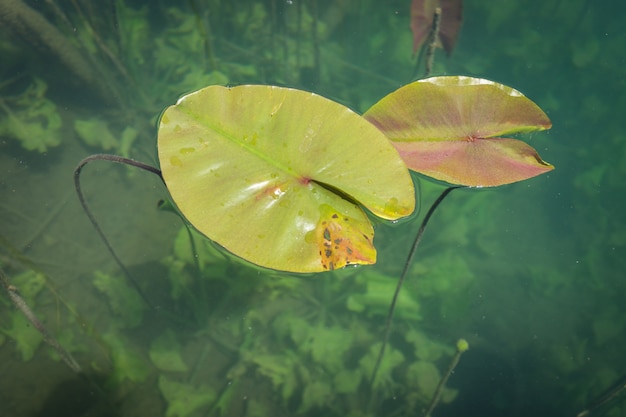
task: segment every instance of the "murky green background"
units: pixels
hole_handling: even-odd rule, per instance
[[[168,193],[156,177],[118,165],[95,161],[83,170],[83,186],[90,205],[124,263],[158,309],[150,311],[129,285],[82,211],[73,189],[73,169],[84,156],[101,152],[123,154],[156,166],[156,121],[160,112],[183,94],[210,84],[275,84],[308,89],[362,112],[383,96],[411,80],[415,65],[409,21],[410,1],[199,1],[35,2],[0,0],[0,264],[46,327],[77,360],[87,376],[76,376],[3,295],[0,300],[0,416],[420,416],[451,359],[457,338],[466,338],[470,345],[451,378],[435,416],[576,416],[626,376],[625,258],[626,90],[626,6],[620,1],[466,1],[460,39],[451,57],[437,51],[433,75],[469,75],[498,81],[520,90],[546,111],[554,123],[551,131],[522,136],[557,168],[549,174],[503,188],[453,191],[433,217],[403,292],[390,341],[391,345],[368,413],[367,376],[382,335],[386,309],[419,221],[377,225],[375,242],[380,254],[378,265],[304,277],[262,271],[221,256],[200,238],[196,242],[206,264],[199,274],[185,232],[177,216],[156,209]],[[625,394],[593,410],[593,415],[626,416]],[[421,217],[443,186],[421,178]]]

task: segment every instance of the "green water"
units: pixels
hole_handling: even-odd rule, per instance
[[[404,286],[386,357],[373,396],[367,383],[397,277],[424,212],[445,186],[420,177],[420,214],[398,224],[376,223],[377,265],[303,276],[260,270],[222,255],[201,237],[195,240],[202,262],[200,274],[179,217],[157,209],[157,201],[169,197],[158,177],[107,162],[93,162],[83,170],[82,182],[88,201],[117,253],[156,309],[149,309],[130,285],[85,216],[74,193],[72,172],[82,157],[96,153],[123,154],[156,166],[156,121],[161,111],[186,93],[211,84],[275,84],[313,91],[362,112],[388,93],[411,81],[416,68],[409,25],[410,1],[262,1],[116,2],[105,5],[95,1],[60,4],[0,0],[0,264],[47,329],[78,362],[85,374],[78,377],[12,305],[5,291],[0,298],[0,416],[421,416],[461,337],[470,343],[432,416],[576,416],[625,377],[626,312],[623,305],[626,238],[624,206],[626,77],[626,8],[621,2],[561,1],[466,1],[459,41],[450,56],[437,49],[432,75],[465,75],[490,79],[518,89],[544,109],[554,123],[550,131],[521,136],[557,169],[521,183],[490,189],[453,191],[433,217]],[[592,410],[592,415],[626,416],[625,393]],[[57,39],[53,46],[42,39]]]

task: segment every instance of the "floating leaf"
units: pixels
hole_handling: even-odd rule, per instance
[[[533,148],[519,140],[496,137],[501,135],[550,129],[552,123],[541,109],[517,90],[488,80],[466,77],[433,77],[409,84],[386,96],[367,111],[364,116],[385,133],[398,150],[410,169],[449,183],[471,186],[494,186],[521,181],[552,170],[553,166],[542,160]]]
[[[339,268],[351,264],[370,264],[375,262],[375,251],[372,245],[373,227],[358,203],[383,219],[396,219],[409,215],[415,206],[413,185],[405,165],[383,134],[346,107],[312,93],[282,87],[248,85],[231,88],[211,86],[185,96],[164,112],[160,121],[158,145],[162,174],[173,199],[182,213],[200,232],[238,256],[263,267],[298,272],[315,272]]]
[[[351,263],[369,263],[368,260],[375,259],[376,253],[372,242],[374,231],[368,226],[368,222],[343,215],[329,206],[324,204],[320,207],[321,217],[316,229],[316,241],[319,247],[324,269],[331,270],[342,267]],[[361,232],[365,230],[369,233]]]

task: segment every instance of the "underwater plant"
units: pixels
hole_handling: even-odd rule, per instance
[[[406,166],[383,134],[363,118],[342,105],[308,92],[279,87],[250,85],[234,87],[211,86],[185,96],[162,114],[159,127],[158,148],[161,169],[112,155],[94,155],[83,160],[75,170],[75,183],[82,205],[87,207],[80,186],[80,174],[84,165],[93,160],[102,159],[133,165],[157,174],[164,182],[181,214],[196,229],[237,256],[262,267],[291,272],[319,272],[351,265],[376,263],[376,252],[373,244],[374,230],[360,204],[381,218],[394,220],[411,215],[415,206],[414,188]],[[91,221],[103,236],[92,215]],[[350,152],[358,147],[359,153]]]
[[[34,303],[34,299],[44,286],[45,278],[40,274],[33,271],[27,271],[17,276],[11,281],[0,267],[0,284],[7,293],[12,303],[17,309],[12,315],[12,322],[13,326],[9,329],[0,329],[0,334],[3,333],[13,339],[20,350],[25,361],[30,360],[42,340],[54,349],[61,359],[77,374],[82,374],[81,368],[74,358],[57,340],[47,329],[34,313],[31,307]]]
[[[54,147],[58,146],[61,142],[61,134],[62,120],[55,104],[46,97],[47,84],[43,80],[35,78],[32,82],[21,94],[12,97],[6,96],[0,98],[0,135],[10,137],[19,141],[24,149],[37,151],[43,153]]]
[[[411,5],[411,30],[413,34],[413,53],[415,54],[426,42],[438,43],[443,47],[449,56],[454,48],[462,22],[462,18],[463,0],[412,0]],[[432,31],[437,24],[439,25],[439,29]],[[428,38],[432,36],[436,37],[433,40]]]
[[[492,187],[522,181],[550,171],[555,167],[541,159],[539,155],[533,148],[521,141],[499,136],[550,129],[551,123],[546,114],[534,103],[518,91],[498,83],[483,79],[459,76],[430,77],[407,85],[384,97],[364,113],[364,117],[384,132],[399,152],[409,169],[452,185],[444,190],[427,212],[410,249],[388,312],[383,340],[369,385],[374,386],[379,366],[383,359],[391,330],[391,324],[402,284],[406,278],[415,253],[432,214],[451,191],[461,187]]]
[[[364,113],[364,117],[383,131],[398,151],[411,170],[447,183],[471,187],[492,187],[521,181],[551,171],[554,167],[541,159],[537,151],[522,141],[501,136],[549,129],[551,125],[549,118],[539,107],[520,92],[507,86],[484,79],[460,76],[443,76],[424,79],[404,86],[383,98]]]
[[[453,189],[461,187],[489,187],[520,181],[554,169],[521,141],[496,136],[550,128],[549,119],[537,106],[516,90],[487,80],[465,77],[434,77],[406,85],[377,102],[362,117],[339,104],[312,93],[282,87],[251,85],[234,87],[210,86],[185,96],[161,115],[158,137],[160,169],[118,155],[98,154],[83,159],[75,170],[75,187],[85,211],[114,258],[146,302],[151,304],[117,256],[89,209],[80,186],[80,174],[87,163],[98,159],[136,166],[160,176],[172,198],[171,210],[177,212],[187,225],[243,260],[264,268],[301,273],[330,271],[352,265],[376,263],[373,228],[361,205],[380,218],[394,220],[410,215],[415,208],[414,189],[407,168],[450,184],[427,212],[406,261],[390,304],[382,341],[373,345],[359,363],[363,369],[344,369],[333,377],[339,392],[355,393],[359,380],[369,380],[370,391],[389,380],[392,369],[405,360],[397,349],[384,356],[401,288],[426,227],[436,208]],[[248,348],[238,351],[243,369],[253,368],[274,380],[274,388],[282,391],[285,402],[294,394],[285,369],[278,371],[269,356],[266,361]],[[342,328],[313,327],[298,317],[291,338],[315,362],[326,363],[327,354],[305,349],[317,332],[321,339],[340,334]],[[332,398],[331,392],[317,392],[312,384],[305,393],[300,412],[320,404],[320,398]],[[364,297],[350,297],[348,307],[358,312],[375,302]],[[197,245],[188,228],[195,266],[200,273],[206,255],[198,258]],[[435,407],[450,371],[445,374],[433,392],[430,410]],[[415,372],[431,371],[432,363],[415,364]],[[465,345],[461,345],[452,361],[454,367]],[[346,339],[345,351],[352,348],[352,341]],[[296,368],[304,366],[294,358]],[[406,297],[405,308],[413,301]],[[337,372],[333,365],[327,371]]]

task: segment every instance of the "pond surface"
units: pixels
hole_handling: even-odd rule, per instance
[[[268,84],[304,89],[335,100],[360,113],[387,94],[423,74],[425,58],[412,57],[411,1],[199,1],[179,2],[153,1],[53,3],[0,0],[0,266],[47,330],[80,365],[82,373],[73,372],[2,292],[0,315],[0,416],[422,416],[453,357],[458,338],[470,343],[449,379],[432,416],[575,416],[588,408],[591,416],[626,416],[626,393],[603,398],[626,378],[626,309],[622,300],[626,290],[626,207],[624,179],[626,172],[626,55],[625,5],[621,2],[563,1],[467,1],[457,43],[450,55],[437,48],[431,75],[463,75],[488,79],[511,86],[538,104],[552,120],[552,130],[517,136],[535,148],[556,170],[522,182],[496,188],[454,190],[433,215],[401,292],[386,355],[372,390],[369,379],[383,335],[387,310],[413,238],[427,209],[446,186],[415,174],[420,212],[395,224],[375,219],[376,265],[303,275],[264,270],[234,258],[198,234],[190,235],[176,214],[157,208],[169,193],[158,177],[123,165],[97,161],[85,166],[80,178],[89,205],[119,258],[144,295],[139,294],[96,233],[74,193],[73,170],[89,154],[113,153],[158,166],[156,147],[157,117],[184,94],[209,85]]]

